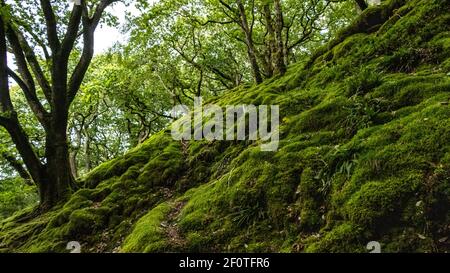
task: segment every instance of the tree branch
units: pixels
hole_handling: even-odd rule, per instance
[[[94,52],[94,32],[98,25],[102,15],[106,8],[113,3],[120,0],[102,0],[98,5],[95,10],[93,15],[90,19],[89,14],[86,6],[83,7],[82,17],[83,31],[83,51],[80,59],[73,73],[70,78],[69,83],[68,100],[69,104],[73,101],[82,83],[82,81],[86,73],[92,59]]]
[[[12,111],[13,107],[10,96],[9,88],[9,84],[7,70],[7,46],[5,28],[4,20],[2,15],[0,13],[0,113],[5,112]],[[8,120],[0,115],[0,123],[4,126]]]
[[[19,26],[23,28],[34,40],[36,43],[36,44],[40,46],[43,52],[44,56],[47,61],[50,61],[51,57],[51,56],[45,43],[37,33],[33,32],[33,31],[30,27],[30,26],[24,23],[19,21],[20,20],[15,20],[15,23]]]
[[[9,121],[10,120],[0,115],[0,126],[5,127],[7,127],[7,125]]]
[[[45,127],[47,126],[47,118],[46,118],[48,114],[45,109],[40,102],[36,94],[36,89],[35,85],[34,80],[28,68],[27,62],[23,52],[23,50],[18,38],[10,26],[7,30],[7,35],[15,57],[16,63],[18,67],[19,72],[22,76],[23,80],[18,77],[11,69],[6,68],[8,73],[16,80],[18,84],[22,85],[25,96],[30,107],[37,117],[40,123]]]
[[[25,38],[20,31],[14,32],[11,25],[11,35],[15,35],[15,37],[10,37],[18,41],[23,53],[25,54],[25,57],[29,64],[38,83],[47,99],[50,101],[51,97],[51,88],[49,83],[43,72],[41,67],[33,50],[28,43]]]
[[[118,2],[121,0],[102,0],[98,6],[97,7],[91,19],[91,28],[96,29],[103,14],[106,8],[110,5],[116,2]]]
[[[57,23],[55,15],[53,9],[51,5],[50,0],[40,0],[41,5],[44,15],[45,19],[47,28],[47,36],[52,53],[54,54],[58,52],[60,47],[60,43],[57,32]]]
[[[18,160],[12,155],[4,151],[2,152],[1,152],[0,156],[4,158],[8,163],[19,175],[22,178],[28,183],[26,184],[31,184],[30,182],[31,178],[29,174],[23,166],[23,163]]]
[[[215,24],[226,25],[235,23],[236,21],[233,20],[229,21],[220,21],[208,19],[207,21],[203,22],[203,23],[196,19],[193,20],[202,26],[205,26],[209,24]]]
[[[69,58],[72,49],[78,36],[79,26],[81,21],[84,5],[85,7],[85,0],[81,1],[81,5],[74,5],[70,17],[66,33],[61,46],[61,57],[65,60]]]
[[[8,73],[19,86],[22,90],[24,93],[28,103],[32,110],[35,114],[40,123],[45,127],[48,125],[48,120],[47,118],[48,114],[47,112],[40,102],[36,95],[31,92],[26,84],[14,71],[9,68],[8,69]]]

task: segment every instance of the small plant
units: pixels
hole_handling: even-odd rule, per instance
[[[255,205],[244,208],[231,214],[232,220],[235,223],[239,226],[246,226],[251,225],[257,221],[266,218],[266,214],[265,210],[261,207],[259,203],[256,203]]]
[[[427,48],[401,48],[391,56],[387,58],[384,67],[387,71],[409,73],[414,72],[417,67],[421,64],[426,63],[436,63],[436,57],[441,50],[438,48],[432,47]]]
[[[339,168],[337,172],[339,174],[345,174],[347,178],[350,178],[354,169],[359,163],[358,159],[356,154],[354,154],[352,158],[352,159],[343,162]]]
[[[340,125],[346,130],[346,135],[350,136],[354,135],[359,129],[367,128],[371,126],[376,115],[381,112],[381,100],[377,99],[372,99],[355,95],[350,98],[351,103],[349,106],[345,106],[344,109],[348,111],[347,117],[342,121]]]
[[[347,96],[362,95],[367,93],[375,88],[381,84],[381,78],[380,73],[372,69],[368,68],[363,68],[359,73],[354,76],[350,77],[346,80],[347,91]]]

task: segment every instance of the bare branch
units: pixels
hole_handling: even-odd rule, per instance
[[[24,87],[23,91],[29,105],[37,117],[41,124],[45,127],[47,126],[47,118],[46,118],[48,114],[45,109],[40,102],[36,94],[36,90],[34,80],[28,68],[27,62],[23,52],[23,50],[18,38],[10,26],[7,30],[7,35],[15,57],[16,63],[18,67],[19,72],[23,78],[21,79],[9,68],[8,73]]]
[[[41,5],[44,15],[46,23],[47,29],[47,36],[49,43],[51,49],[53,53],[54,54],[59,51],[60,45],[60,43],[57,32],[57,23],[55,15],[53,9],[51,5],[50,0],[40,0]]]
[[[51,99],[51,88],[49,83],[43,72],[41,67],[33,50],[28,43],[22,33],[19,31],[16,32],[12,30],[10,35],[15,35],[14,40],[17,39],[20,44],[22,51],[25,55],[26,59],[28,62],[38,83],[45,95],[48,101]]]
[[[36,95],[31,92],[26,84],[14,71],[9,68],[8,69],[8,73],[19,86],[22,90],[24,93],[28,103],[32,110],[35,114],[40,123],[45,127],[48,125],[48,120],[47,118],[48,114],[44,107],[42,105]]]
[[[98,25],[102,15],[107,7],[115,2],[117,2],[120,0],[102,0],[98,5],[95,10],[93,15],[90,19],[89,13],[86,6],[83,7],[82,17],[83,33],[83,51],[80,59],[69,81],[68,102],[71,103],[75,97],[81,85],[83,79],[85,75],[93,57],[94,51],[94,32]]]
[[[45,43],[38,34],[33,31],[30,26],[18,20],[15,20],[16,25],[17,25],[23,28],[27,34],[31,36],[36,43],[36,44],[40,46],[43,52],[45,58],[48,62],[51,58],[51,56]]]
[[[85,6],[85,1],[82,1],[81,5],[74,5],[70,17],[66,33],[62,43],[61,50],[61,57],[64,59],[68,59],[70,55],[70,53],[78,36],[79,26],[81,21],[83,10],[84,4]]]

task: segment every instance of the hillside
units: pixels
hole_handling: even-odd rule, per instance
[[[0,252],[67,252],[66,246],[69,241],[80,241],[83,252],[322,252],[367,252],[366,246],[369,241],[380,241],[383,252],[448,252],[450,248],[450,55],[450,6],[448,0],[392,0],[378,7],[370,8],[328,45],[317,50],[308,62],[291,66],[285,76],[266,81],[256,86],[241,87],[209,102],[224,106],[233,104],[280,105],[280,148],[275,152],[263,152],[256,141],[198,141],[182,142],[173,140],[169,129],[154,135],[144,143],[124,155],[98,167],[83,179],[84,188],[76,192],[67,203],[37,217],[26,217],[31,211],[23,211],[0,223]]]

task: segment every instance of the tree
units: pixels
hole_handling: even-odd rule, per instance
[[[289,64],[307,56],[311,49],[322,44],[333,36],[337,29],[350,20],[347,15],[355,16],[353,1],[341,0],[233,0],[162,0],[153,4],[141,3],[140,8],[142,15],[133,19],[131,25],[131,46],[142,48],[157,48],[159,52],[164,52],[163,48],[174,51],[183,59],[184,64],[178,60],[174,54],[169,53],[172,65],[174,60],[190,70],[196,70],[198,76],[193,75],[203,87],[214,81],[219,81],[225,89],[231,89],[240,84],[251,81],[258,83],[275,75],[281,75],[285,73]]]
[[[172,120],[168,113],[173,106],[170,96],[160,84],[159,80],[151,70],[152,66],[142,65],[142,56],[123,56],[118,52],[112,51],[107,54],[98,55],[94,58],[81,88],[81,92],[73,102],[69,122],[71,162],[74,175],[83,175],[99,164],[123,154],[127,150],[146,140],[150,135],[159,131],[165,127],[168,122]],[[174,75],[173,70],[160,77],[167,78]]]
[[[8,4],[1,0],[0,31],[0,125],[4,127],[10,136],[23,160],[28,172],[39,189],[41,210],[48,209],[69,196],[72,188],[76,187],[71,170],[67,132],[70,105],[76,96],[93,56],[94,44],[94,33],[101,20],[106,8],[119,0],[107,0],[91,1],[81,0],[79,4],[74,4],[69,13],[67,3],[52,4],[49,0],[40,0],[39,5],[34,1],[17,1]],[[9,76],[20,86],[31,110],[45,131],[45,155],[43,161],[38,157],[34,148],[20,122],[15,108],[11,101],[8,79]],[[12,51],[17,69],[17,73],[7,66],[7,50]],[[78,44],[82,44],[81,54],[75,66],[71,68],[70,61],[76,51]],[[45,38],[40,38],[44,33]]]

